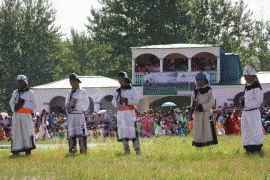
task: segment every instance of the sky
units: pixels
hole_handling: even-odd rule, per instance
[[[70,31],[71,27],[72,27],[80,32],[85,31],[86,33],[87,29],[84,24],[88,24],[87,17],[91,15],[90,10],[91,10],[91,6],[96,9],[101,8],[101,4],[98,3],[98,0],[52,0],[52,4],[56,11],[57,11],[56,18],[56,25],[61,27],[60,31],[63,33],[65,37],[70,37]],[[261,20],[265,21],[270,20],[270,1],[268,0],[244,0],[244,3],[248,6],[247,9],[249,9],[253,11],[253,15],[254,19],[259,20]],[[237,2],[240,0],[232,0],[232,2]]]
[[[97,9],[101,8],[101,4],[96,0],[50,0],[53,9],[56,10],[55,25],[60,28],[60,32],[64,35],[62,36],[69,38],[71,29],[72,28],[79,31],[80,32],[84,31],[87,32],[87,27],[86,29],[85,24],[89,24],[87,18],[87,17],[91,16],[91,6],[95,9]]]
[[[80,32],[84,31],[87,32],[87,27],[86,29],[85,24],[88,24],[87,16],[91,16],[91,7],[97,9],[101,8],[101,4],[96,0],[48,0],[52,3],[52,7],[56,10],[56,20],[55,25],[60,28],[60,32],[62,33],[64,37],[70,37],[70,31],[72,27]],[[244,0],[244,3],[248,6],[247,8],[252,10],[254,19],[258,20],[262,20],[265,21],[270,20],[270,0]],[[230,0],[233,2],[237,2],[240,0]]]

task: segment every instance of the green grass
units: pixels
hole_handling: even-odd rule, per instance
[[[265,155],[262,157],[255,155],[247,156],[242,145],[241,136],[231,136],[219,137],[219,144],[215,146],[211,146],[202,148],[198,148],[191,146],[191,137],[159,137],[155,139],[140,138],[142,154],[141,156],[136,156],[134,150],[130,156],[123,155],[123,149],[122,144],[113,139],[99,139],[89,140],[88,144],[102,143],[101,144],[89,149],[87,154],[83,155],[68,155],[68,148],[66,140],[60,140],[38,141],[37,145],[46,144],[66,144],[66,146],[54,146],[54,148],[38,148],[32,152],[32,156],[26,157],[23,152],[19,157],[15,158],[10,157],[10,150],[0,150],[0,179],[74,179],[78,180],[85,179],[234,179],[270,179],[270,146],[269,148],[270,135],[266,135],[263,150]],[[11,144],[7,141],[1,141],[0,145]],[[131,148],[132,150],[132,143],[130,143]]]

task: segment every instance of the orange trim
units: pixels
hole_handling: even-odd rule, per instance
[[[17,113],[30,114],[31,114],[32,110],[23,108],[22,106],[17,112]]]

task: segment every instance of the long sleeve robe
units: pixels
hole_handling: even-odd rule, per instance
[[[207,86],[205,86],[201,88],[195,89],[191,98],[191,99],[193,103],[196,97],[198,103],[198,109],[199,110],[194,113],[193,130],[193,138],[192,145],[200,147],[213,144],[217,144],[217,138],[215,129],[213,121],[209,120],[212,115],[212,114],[211,110],[214,105],[215,101],[215,98],[212,90],[211,87],[206,85]],[[194,96],[196,96],[197,93],[197,97]],[[195,92],[197,91],[198,93]]]
[[[263,96],[264,96],[263,92],[259,83],[255,81],[251,84],[247,86],[245,92],[244,109],[242,113],[241,124],[242,139],[243,143],[244,146],[253,145],[262,145],[264,140],[262,123],[261,120],[261,114],[259,108],[260,106],[263,102]]]
[[[126,140],[130,140],[135,139],[138,135],[136,132],[136,121],[135,110],[130,110],[120,111],[118,108],[117,115],[117,129],[118,141]],[[137,105],[139,101],[138,95],[136,91],[132,86],[130,89],[121,89],[121,95],[122,97],[127,99],[127,105]],[[116,89],[112,102],[115,107],[117,107],[118,106],[120,101],[119,93]]]

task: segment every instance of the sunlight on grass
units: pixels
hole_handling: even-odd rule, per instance
[[[0,175],[1,179],[98,179],[195,179],[268,179],[270,170],[268,163],[270,162],[269,151],[269,146],[270,136],[265,136],[265,142],[263,148],[265,156],[261,157],[257,155],[247,156],[242,146],[241,136],[227,136],[223,137],[219,137],[219,144],[215,146],[211,146],[202,148],[198,148],[191,146],[191,137],[160,137],[153,139],[140,138],[142,152],[142,156],[137,156],[132,149],[132,154],[128,156],[124,155],[122,144],[113,139],[98,139],[88,140],[88,150],[87,154],[81,155],[79,153],[74,155],[68,154],[68,149],[67,140],[61,140],[55,139],[47,141],[37,141],[37,149],[33,151],[31,156],[27,157],[23,153],[17,158],[10,157],[11,154],[9,149],[4,149],[0,150],[1,173]],[[7,141],[2,141],[0,145],[11,144]],[[130,143],[131,150],[133,147],[131,141]]]

